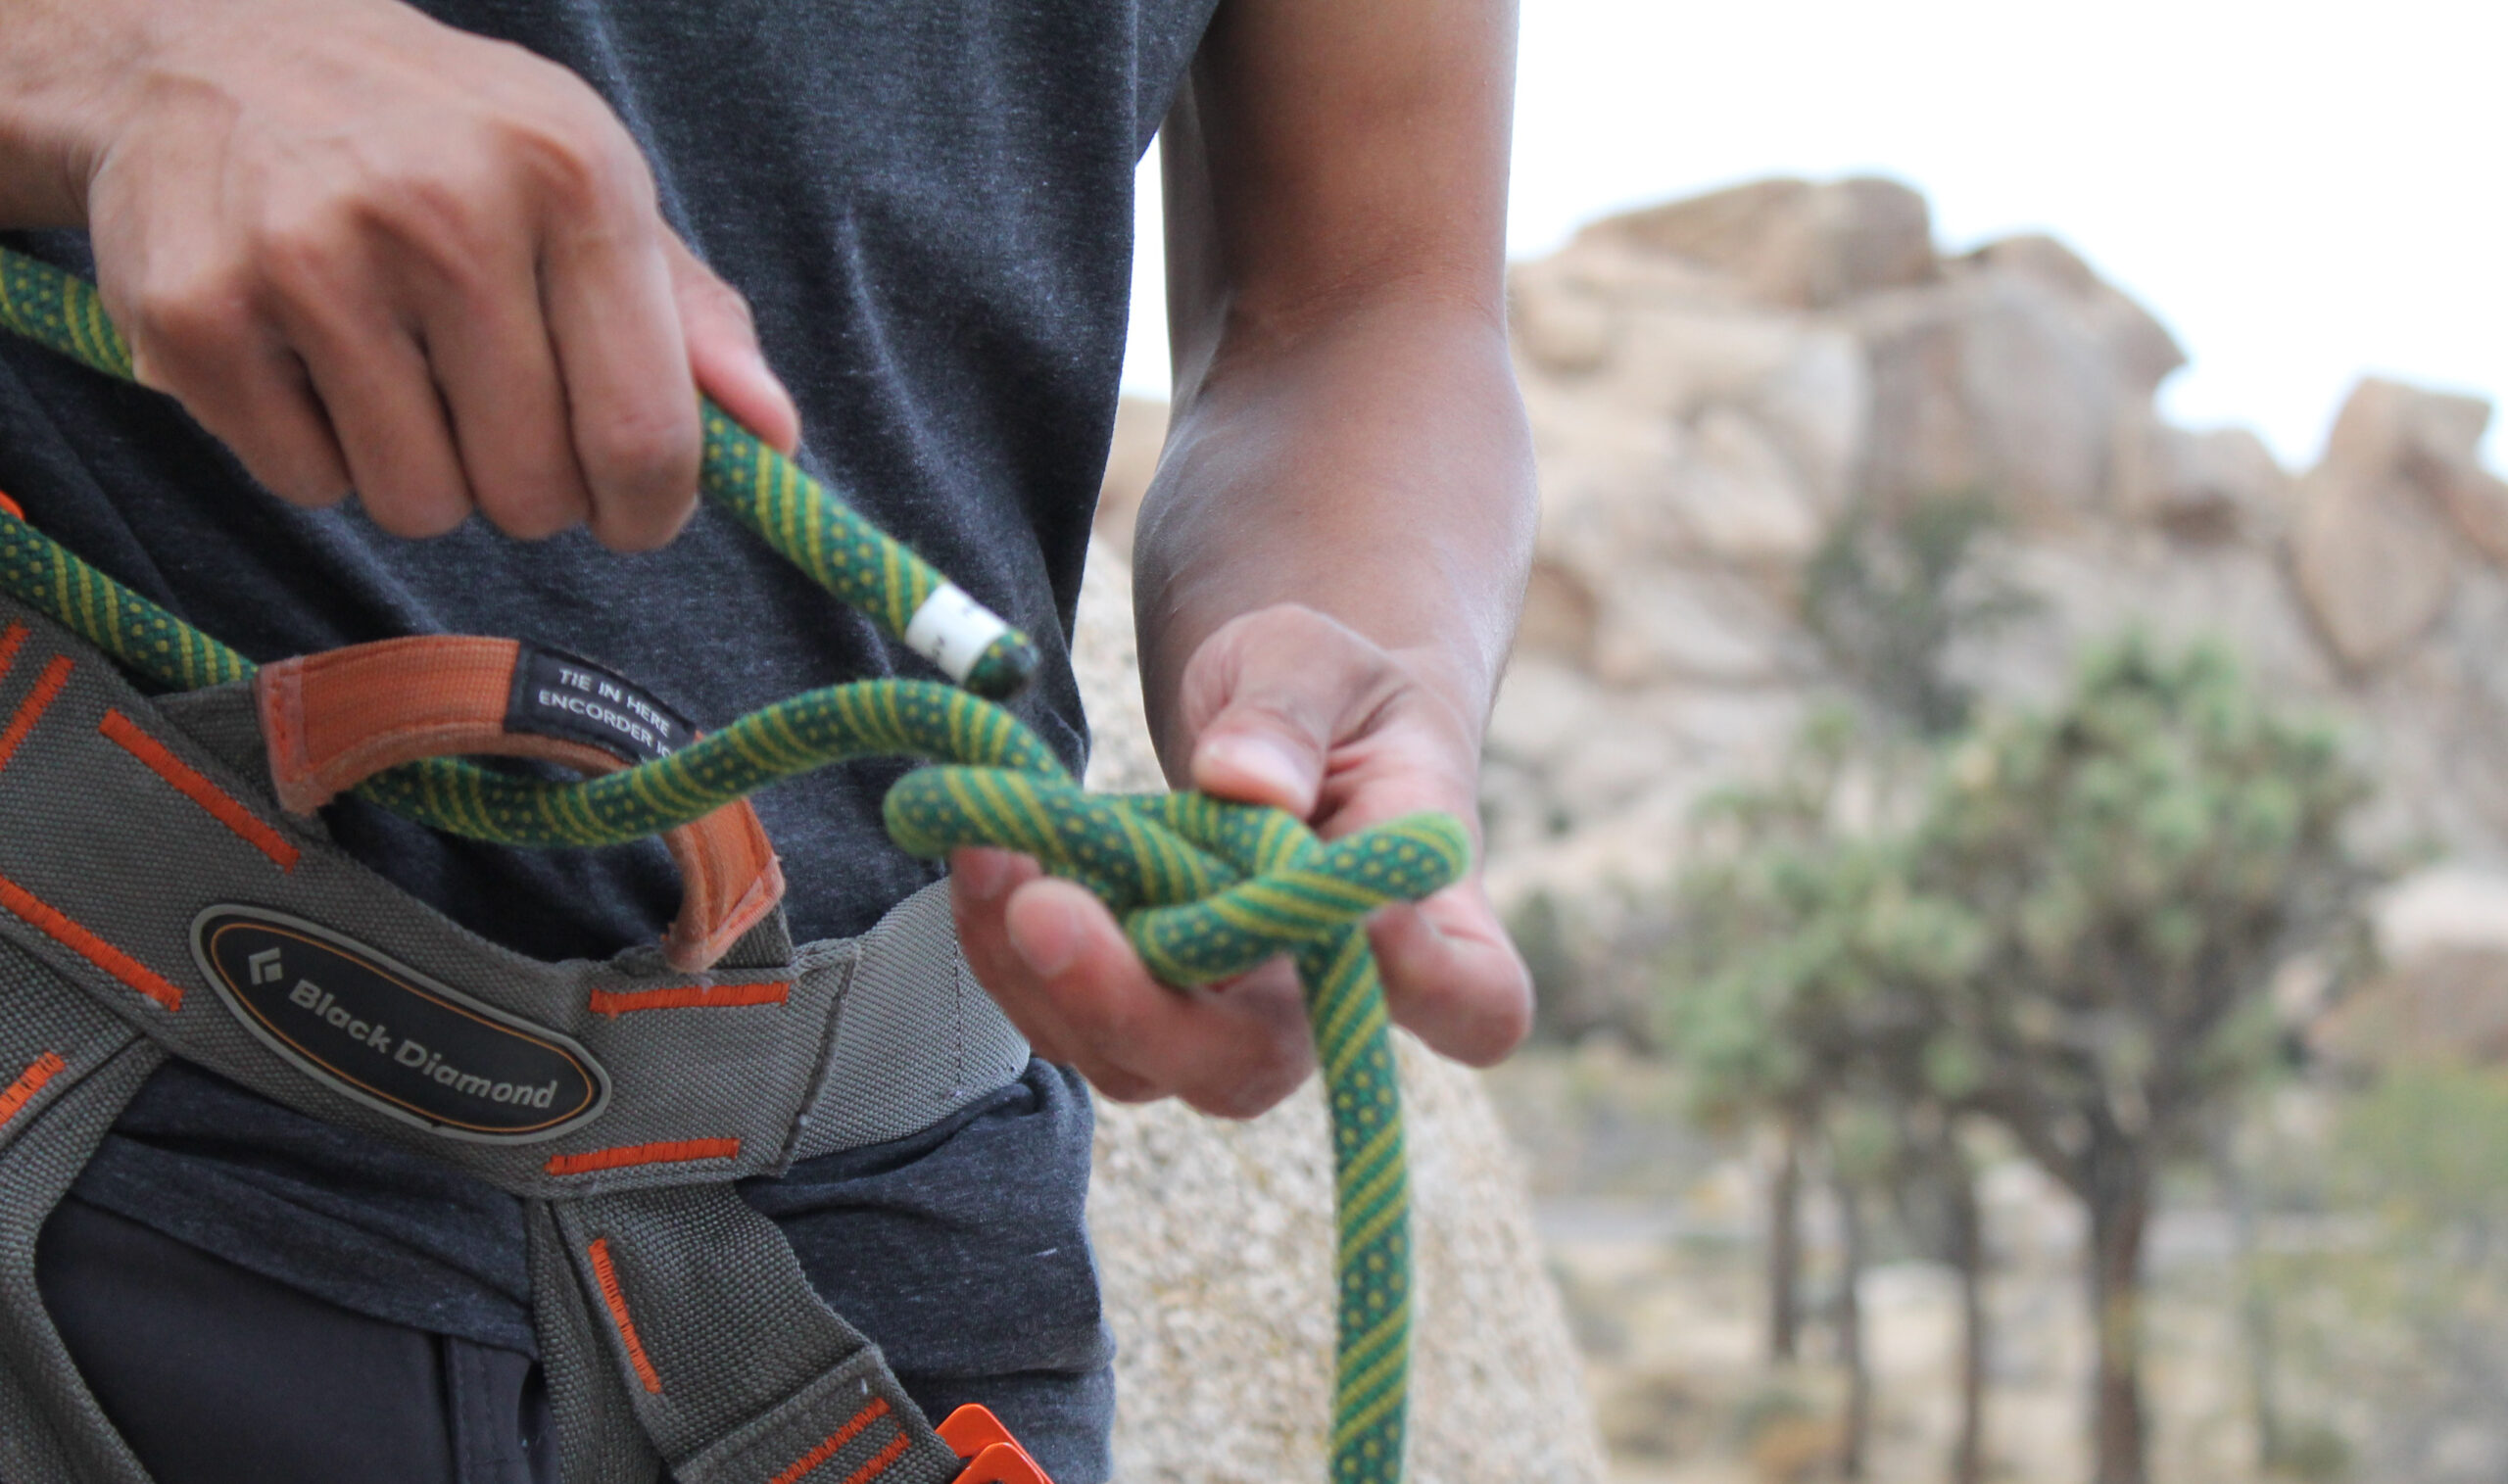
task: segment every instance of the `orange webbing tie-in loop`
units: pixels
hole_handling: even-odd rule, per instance
[[[283,808],[307,814],[375,774],[420,758],[471,754],[530,757],[596,774],[620,770],[628,761],[595,744],[508,730],[507,709],[521,646],[509,639],[419,635],[266,664],[255,682],[273,781]],[[775,906],[785,890],[780,866],[755,811],[743,799],[663,835],[683,877],[683,901],[662,947],[672,966],[692,973],[709,968]]]

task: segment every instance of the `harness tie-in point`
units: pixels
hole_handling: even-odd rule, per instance
[[[448,833],[516,846],[617,844],[687,828],[779,780],[851,758],[908,755],[943,763],[908,774],[886,796],[883,817],[898,846],[929,859],[964,844],[1019,850],[1106,899],[1149,970],[1171,984],[1208,984],[1285,953],[1297,962],[1333,1127],[1338,1233],[1338,1348],[1331,1476],[1335,1484],[1396,1484],[1403,1472],[1411,1298],[1407,1168],[1391,1029],[1365,920],[1388,902],[1418,900],[1462,879],[1471,855],[1463,825],[1442,814],[1415,814],[1325,841],[1287,812],[1194,794],[1094,795],[1085,792],[1038,737],[989,697],[1013,694],[1038,668],[1035,646],[709,402],[704,405],[703,494],[818,583],[966,688],[897,679],[834,686],[778,701],[658,759],[573,783],[554,783],[435,755],[397,764],[354,784],[359,796]],[[256,677],[252,661],[101,573],[30,526],[0,498],[0,588],[169,690],[191,691]],[[25,256],[0,248],[0,326],[128,381],[130,355],[89,283]]]

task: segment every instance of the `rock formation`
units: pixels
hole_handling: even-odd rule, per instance
[[[2377,914],[2377,948],[2385,970],[2314,1022],[2307,1034],[2315,1053],[2346,1067],[2375,1069],[2412,1060],[2508,1065],[2508,877],[2443,866],[2420,874],[2387,892]]]
[[[2364,381],[2341,411],[2318,467],[2292,479],[2250,432],[2171,427],[2155,411],[2153,393],[2185,358],[2163,325],[2050,237],[2019,236],[1950,257],[1934,250],[1922,198],[1888,181],[1764,182],[1597,222],[1552,257],[1515,269],[1512,298],[1519,365],[1539,453],[1546,509],[1524,631],[1494,723],[1488,799],[1499,891],[1592,901],[1658,890],[1676,867],[1684,824],[1702,790],[1762,769],[1832,677],[1798,616],[1803,565],[1853,503],[1888,511],[1934,493],[1977,492],[2004,512],[1999,559],[2046,607],[2037,620],[1965,644],[1957,662],[1991,698],[2027,700],[2053,690],[2079,644],[2139,622],[2174,638],[2218,635],[2275,689],[2345,725],[2382,788],[2372,836],[2384,844],[2432,843],[2480,868],[2508,869],[2508,490],[2478,462],[2486,406],[2387,381]]]

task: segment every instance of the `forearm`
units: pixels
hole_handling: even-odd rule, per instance
[[[1187,662],[1213,632],[1240,614],[1286,602],[1318,609],[1403,658],[1450,703],[1475,744],[1514,632],[1533,534],[1534,491],[1529,442],[1498,314],[1475,305],[1406,292],[1400,286],[1292,327],[1247,323],[1221,332],[1208,362],[1181,386],[1166,455],[1143,508],[1133,560],[1143,677],[1154,732],[1172,770],[1182,764],[1181,683]]]
[[[1505,347],[1502,248],[1514,11],[1507,0],[1224,0],[1163,131],[1171,345],[1178,370],[1171,434],[1135,534],[1135,605],[1150,724],[1170,779],[1213,795],[1286,810],[1327,839],[1410,813],[1474,817],[1481,732],[1518,614],[1535,517],[1529,440]],[[1245,1117],[1284,1096],[1313,1064],[1296,984],[1278,962],[1220,988],[1180,994],[1152,981],[1106,909],[1079,888],[1006,860],[964,859],[953,895],[962,941],[979,976],[1044,1055],[1075,1061],[1112,1096],[1183,1095],[1204,1109]],[[1530,981],[1475,874],[1420,903],[1383,907],[1368,923],[1393,1017],[1442,1053],[1486,1066],[1519,1043],[1530,1023]]]

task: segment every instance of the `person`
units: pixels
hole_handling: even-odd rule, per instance
[[[597,659],[713,726],[799,689],[915,665],[726,521],[697,514],[699,391],[790,453],[1046,647],[1046,674],[1019,710],[1075,763],[1085,736],[1065,649],[1125,342],[1133,168],[1163,137],[1175,403],[1134,551],[1142,678],[1156,747],[1173,782],[1292,809],[1328,835],[1421,808],[1473,818],[1479,743],[1529,561],[1533,473],[1505,341],[1502,244],[1515,19],[1508,0],[1074,0],[941,8],[910,0],[6,0],[0,31],[0,222],[10,244],[96,277],[149,392],[119,387],[24,346],[0,347],[0,482],[38,526],[121,581],[261,660],[414,632],[517,634]],[[161,1482],[545,1479],[551,1469],[512,1197],[176,1063],[158,1071],[45,1227],[37,1264],[46,1306],[112,1422]],[[990,1404],[1063,1484],[1107,1478],[1111,1361],[1081,1219],[1089,1127],[1085,1090],[1252,1117],[1313,1071],[1301,1002],[1285,964],[1189,992],[1152,981],[1097,900],[1016,856],[968,849],[949,864],[965,957],[1037,1054],[1028,1071],[923,1132],[746,1183],[831,1304],[878,1340],[925,1409]],[[659,849],[511,851],[443,837],[349,801],[324,811],[336,841],[463,926],[542,958],[604,955],[654,938],[677,893]],[[1447,1055],[1487,1064],[1526,1033],[1529,982],[1476,878],[1371,925],[1396,1019]],[[796,940],[855,933],[930,877],[881,836],[877,802],[901,764],[838,767],[758,798],[786,867]]]

